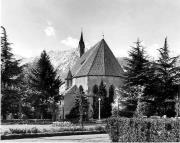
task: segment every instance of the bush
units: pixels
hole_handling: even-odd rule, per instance
[[[148,119],[138,118],[120,118],[112,117],[114,118],[110,118],[107,120],[106,131],[107,131],[109,135],[111,140],[114,142],[119,142],[117,141],[124,142],[179,142],[180,140],[180,120],[164,119],[152,119],[146,118]]]
[[[10,128],[9,130],[11,135],[12,134],[20,134],[33,133],[40,133],[40,130],[35,127],[34,127],[30,129],[22,128],[21,130],[20,128],[12,129]]]
[[[28,134],[45,133],[55,133],[67,131],[73,132],[76,131],[82,131],[103,132],[104,134],[105,130],[105,127],[100,125],[94,126],[84,126],[84,128],[80,127],[82,126],[73,125],[73,124],[69,122],[65,122],[64,124],[61,122],[57,123],[54,124],[56,125],[42,125],[38,126],[32,125],[27,125],[12,126],[9,128],[2,128],[1,135],[17,135],[17,134],[21,135]]]
[[[154,105],[153,107],[152,103],[144,102],[138,102],[137,108],[136,111],[136,116],[140,117],[143,116],[147,116],[148,117],[154,114],[155,110]]]
[[[74,125],[70,122],[66,121],[64,122],[53,122],[52,126],[57,127],[72,127]]]
[[[2,124],[51,124],[52,122],[52,120],[50,119],[12,119],[10,120],[2,120]]]

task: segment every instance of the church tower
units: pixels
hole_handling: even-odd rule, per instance
[[[81,37],[80,38],[79,45],[80,57],[84,54],[85,50],[85,46],[83,38],[83,33],[81,31]]]

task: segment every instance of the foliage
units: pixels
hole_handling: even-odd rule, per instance
[[[131,87],[125,90],[122,88],[116,89],[115,91],[116,99],[115,99],[113,104],[112,105],[113,111],[112,109],[112,114],[118,116],[116,115],[120,116],[129,117],[133,117],[134,114],[136,110],[137,104],[137,102],[138,98],[142,96],[144,88],[143,86],[131,86]]]
[[[69,114],[67,115],[66,116],[67,119],[71,119],[80,118],[80,110],[82,110],[83,118],[83,120],[88,120],[88,119],[89,103],[87,97],[84,92],[82,86],[80,86],[79,89],[79,93],[80,94],[76,95],[74,107],[71,108],[73,109],[71,109]],[[80,102],[81,100],[81,104]],[[81,94],[83,95],[80,95]],[[83,109],[80,109],[81,108]]]
[[[126,100],[124,103],[126,107],[126,108],[130,108],[132,105],[132,103],[134,103],[133,108],[133,112],[135,111],[138,99],[143,93],[143,90],[145,86],[147,79],[146,74],[142,74],[145,73],[147,69],[147,65],[149,62],[146,56],[145,55],[144,47],[141,44],[140,40],[138,38],[137,42],[134,43],[137,44],[133,47],[129,53],[129,57],[127,60],[127,66],[124,68],[126,69],[125,76],[125,84],[121,90],[121,96]],[[131,111],[129,112],[128,110],[126,111],[130,113]],[[124,111],[126,110],[124,109],[123,109]]]
[[[2,115],[4,119],[6,119],[6,115],[13,112],[13,116],[14,115],[18,113],[19,101],[21,101],[21,94],[19,94],[20,89],[21,77],[22,68],[19,64],[19,61],[21,60],[17,60],[14,58],[14,54],[11,51],[11,43],[8,42],[8,40],[5,28],[2,25],[1,27],[3,31],[1,39],[1,91],[2,95],[1,102],[2,110],[1,115]]]
[[[101,103],[100,107],[101,113],[101,118],[106,118],[111,116],[111,113],[112,109],[111,104],[113,101],[113,95],[114,97],[113,93],[114,94],[113,88],[112,86],[109,93],[109,97],[107,97],[107,93],[106,86],[103,82],[102,80],[99,86],[99,87],[96,85],[94,85],[93,90],[94,95],[93,100],[93,117],[94,119],[98,118],[99,110],[99,98],[101,99]]]
[[[86,126],[83,128],[82,128],[79,126],[77,126],[68,122],[64,123],[62,121],[59,125],[59,123],[55,125],[54,124],[48,125],[27,125],[25,124],[20,126],[20,125],[14,127],[14,126],[4,129],[2,129],[1,134],[1,135],[5,135],[22,134],[43,133],[56,133],[60,132],[70,131],[70,133],[76,133],[73,131],[87,131],[96,132],[96,131],[100,132],[105,133],[105,127],[101,125],[90,126]],[[66,133],[69,134],[68,132]]]
[[[50,119],[12,119],[10,120],[2,120],[2,124],[9,124],[7,125],[12,124],[37,124],[41,125],[46,124],[51,124],[52,122],[52,120]]]
[[[159,49],[159,53],[160,53],[159,59],[146,65],[146,72],[144,72],[144,76],[145,74],[147,78],[145,87],[144,91],[144,95],[142,97],[144,101],[154,101],[154,106],[156,110],[156,114],[161,116],[169,114],[171,112],[172,114],[167,116],[175,116],[174,109],[174,105],[169,106],[168,102],[168,100],[174,100],[176,95],[178,91],[178,85],[180,82],[180,67],[177,67],[176,64],[178,57],[170,57],[169,54],[169,48],[167,43],[167,39],[166,37],[163,47]],[[170,112],[170,110],[169,107],[172,107]]]
[[[155,112],[154,103],[150,102],[141,101],[139,102],[138,102],[137,106],[136,113],[135,113],[137,117],[140,117],[145,116],[149,117],[155,114]]]
[[[180,120],[176,119],[177,120],[167,119],[154,119],[146,118],[148,119],[140,118],[120,118],[112,117],[114,118],[109,118],[107,121],[106,131],[107,131],[110,137],[113,142],[160,142],[179,142],[180,140]]]
[[[30,129],[11,129],[10,127],[9,131],[10,129],[10,134],[19,134],[32,133],[38,133],[41,131],[35,127],[34,127]]]
[[[56,121],[55,123],[54,121],[52,126],[55,127],[70,127],[74,125],[70,122],[69,121],[61,122]]]
[[[131,86],[135,86],[139,85],[143,86],[146,81],[146,75],[145,77],[142,73],[145,71],[145,67],[148,62],[149,62],[145,56],[145,52],[143,46],[141,44],[140,40],[138,39],[136,43],[135,41],[136,46],[134,48],[132,45],[132,49],[129,53],[129,58],[127,60],[127,66],[125,67],[126,71],[125,76],[125,86],[127,87]]]
[[[93,116],[94,120],[96,118],[98,118],[98,111],[99,113],[98,108],[98,92],[99,88],[98,90],[98,85],[95,84],[93,87]]]
[[[168,46],[167,42],[167,38],[166,37],[163,48],[160,48],[159,50],[160,56],[158,60],[157,60],[155,64],[155,69],[156,73],[155,75],[157,79],[158,83],[158,86],[155,88],[161,89],[158,94],[154,95],[154,99],[156,103],[159,103],[156,105],[159,116],[160,115],[166,114],[166,111],[163,111],[162,108],[166,108],[167,107],[163,107],[163,103],[167,100],[171,99],[175,99],[176,94],[178,89],[177,90],[178,85],[180,82],[180,67],[176,67],[176,62],[178,58],[179,57],[170,57],[169,54]]]
[[[47,114],[48,106],[52,100],[52,102],[55,102],[55,97],[58,96],[59,96],[59,88],[62,82],[61,81],[57,76],[57,72],[54,69],[50,61],[49,57],[46,53],[46,51],[41,52],[41,56],[36,65],[36,67],[31,69],[31,72],[28,77],[29,79],[29,81],[30,89],[33,90],[31,96],[31,102],[33,106],[34,106],[37,113],[39,113],[41,118],[47,118],[48,115]]]

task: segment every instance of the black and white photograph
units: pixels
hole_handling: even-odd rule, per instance
[[[44,142],[71,143],[93,143],[130,142],[180,142],[180,0],[0,0],[0,15],[1,55],[1,94],[0,98],[1,102],[0,110],[1,114],[0,134],[2,143]]]

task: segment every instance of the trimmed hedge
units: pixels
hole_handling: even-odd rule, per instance
[[[146,118],[148,119],[142,118],[122,118],[112,117],[107,120],[106,130],[109,135],[111,140],[114,142],[161,142],[180,142],[180,120],[176,119],[154,119]]]
[[[3,125],[4,124],[51,124],[52,122],[52,120],[50,119],[12,119],[10,120],[3,120],[1,121]]]
[[[95,134],[103,134],[105,133],[104,129],[103,131],[69,131],[59,132],[47,133],[49,132],[41,133],[35,133],[21,134],[17,134],[5,135],[1,135],[1,140],[6,140],[15,139],[30,138],[45,137],[59,136],[63,136],[76,135],[80,135]]]

